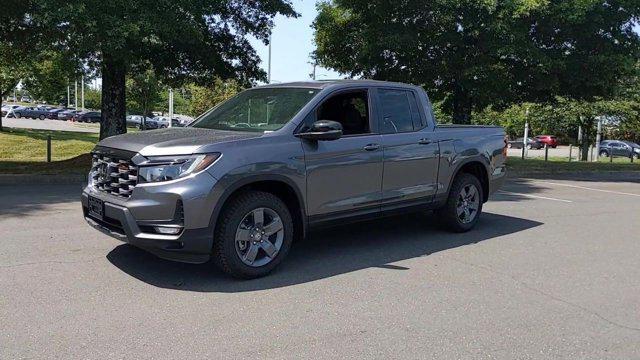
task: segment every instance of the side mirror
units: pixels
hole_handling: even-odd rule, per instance
[[[342,137],[343,133],[342,125],[338,122],[329,120],[320,120],[313,123],[310,129],[308,129],[304,132],[296,134],[295,136],[304,139],[319,141],[327,141],[336,140]]]

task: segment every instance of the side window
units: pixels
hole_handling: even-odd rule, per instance
[[[383,114],[383,117],[381,127],[381,133],[385,134],[394,133],[409,132],[414,131],[414,120],[412,114],[408,93],[407,91],[401,90],[380,89],[378,92]]]
[[[369,122],[368,93],[366,90],[358,90],[354,91],[344,92],[332,96],[327,99],[317,108],[316,115],[316,120],[332,120],[341,123],[344,135],[355,135],[366,134],[370,132]],[[305,123],[310,124],[310,119],[305,119]]]

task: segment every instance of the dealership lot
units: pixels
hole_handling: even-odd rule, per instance
[[[78,123],[69,121],[45,119],[43,120],[22,118],[18,119],[14,118],[3,118],[3,126],[15,128],[22,128],[46,130],[66,131],[83,132],[92,132],[96,133],[99,132],[99,124]]]
[[[479,227],[468,234],[451,234],[439,229],[434,216],[423,214],[381,220],[314,232],[309,240],[294,245],[291,255],[273,275],[245,282],[229,279],[209,265],[191,265],[167,262],[98,233],[84,223],[79,204],[80,185],[0,186],[0,358],[174,358],[187,354],[194,358],[325,358],[329,357],[360,358],[640,358],[640,182],[636,179],[549,180],[511,179],[486,206]]]

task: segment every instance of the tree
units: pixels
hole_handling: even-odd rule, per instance
[[[233,80],[223,81],[220,79],[215,79],[212,84],[205,86],[201,86],[192,84],[187,87],[191,94],[191,97],[189,109],[189,115],[194,116],[198,116],[223,101],[224,101],[233,96],[242,90],[242,88],[238,82]]]
[[[46,101],[47,103],[56,104],[61,103],[66,98],[67,88],[70,79],[76,79],[77,69],[81,67],[80,64],[75,63],[63,57],[60,52],[49,50],[41,53],[32,55],[32,61],[29,67],[25,70],[25,74],[22,81],[24,87],[34,99]]]
[[[37,26],[31,24],[26,14],[32,9],[29,4],[20,0],[7,0],[0,12],[0,106],[2,106],[2,98],[8,95],[19,83],[26,73],[26,69],[30,63],[29,51],[34,50],[37,46],[36,42],[41,38],[37,34]],[[2,118],[0,116],[0,131],[3,131]],[[31,42],[26,41],[29,38]]]
[[[102,91],[89,88],[85,88],[85,105],[87,109],[100,109],[101,107],[101,92]]]
[[[127,101],[127,108],[131,111],[138,112],[147,117],[159,103],[161,99],[161,85],[154,71],[148,63],[132,70],[132,74],[126,82],[127,94],[129,95]],[[142,126],[145,126],[144,121]]]
[[[59,38],[59,49],[71,57],[100,68],[102,79],[102,113],[100,138],[126,132],[125,119],[126,98],[125,79],[132,66],[147,61],[152,64],[158,76],[168,85],[175,86],[186,80],[206,81],[216,76],[224,79],[235,78],[246,84],[266,77],[259,67],[259,58],[247,38],[248,34],[266,42],[275,15],[297,16],[288,0],[180,0],[111,0],[24,0],[36,4],[30,16],[35,22],[44,24],[47,30],[56,33]]]
[[[349,75],[415,83],[421,85],[437,100],[441,100],[443,109],[451,114],[455,123],[470,123],[472,111],[480,111],[489,105],[501,110],[515,103],[552,101],[557,95],[579,100],[590,100],[615,96],[620,78],[629,73],[638,57],[640,40],[631,27],[640,15],[640,3],[636,0],[618,0],[611,2],[588,0],[437,0],[429,2],[414,0],[399,2],[387,0],[334,0],[318,4],[319,13],[314,22],[316,49],[315,54],[320,64]]]

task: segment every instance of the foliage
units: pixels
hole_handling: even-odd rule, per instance
[[[158,78],[154,70],[147,65],[147,67],[134,69],[126,82],[127,94],[127,110],[131,113],[149,115],[154,108],[158,106],[161,100],[160,92],[162,88]]]
[[[185,115],[189,113],[190,101],[186,96],[189,96],[188,91],[185,87],[182,87],[177,89],[173,89],[174,107],[174,114],[178,114]],[[159,111],[164,114],[168,114],[169,108],[169,89],[164,88],[160,94],[161,99],[159,104],[154,110]]]
[[[225,79],[235,78],[245,85],[265,77],[259,66],[259,59],[246,35],[252,35],[266,43],[275,15],[297,16],[288,0],[217,1],[207,0],[141,0],[137,1],[119,0],[23,0],[33,5],[29,14],[30,24],[41,26],[48,33],[57,38],[58,49],[67,57],[77,59],[93,68],[100,68],[103,84],[101,138],[125,132],[126,95],[124,90],[126,74],[137,64],[149,62],[160,79],[167,85],[177,87],[185,81],[206,81],[218,77]]]
[[[233,80],[224,81],[220,79],[216,79],[208,86],[201,86],[192,84],[187,87],[191,94],[191,98],[189,110],[189,115],[194,116],[199,116],[211,108],[223,101],[233,96],[242,90],[242,88],[238,82]]]
[[[85,107],[88,109],[96,110],[101,108],[102,98],[101,100],[102,95],[101,91],[87,87],[85,89]]]
[[[561,142],[577,144],[578,128],[582,126],[583,134],[583,140],[586,145],[593,144],[595,140],[597,121],[601,119],[604,125],[603,130],[605,138],[625,139],[635,141],[640,140],[640,103],[628,100],[609,100],[583,101],[571,100],[564,98],[556,98],[553,102],[541,104],[533,103],[527,103],[512,106],[502,111],[497,111],[492,107],[488,107],[484,111],[474,114],[474,124],[490,124],[503,126],[508,135],[512,138],[523,136],[525,122],[529,122],[531,136],[546,134],[556,135],[560,138]]]
[[[35,100],[41,100],[51,104],[66,103],[67,91],[67,87],[71,81],[75,78],[76,69],[81,66],[63,57],[61,53],[49,50],[41,53],[32,55],[35,59],[27,70],[21,82],[24,87]]]
[[[468,123],[473,111],[481,111],[489,105],[498,110],[506,108],[515,103],[553,101],[556,96],[589,101],[599,98],[613,98],[619,90],[619,80],[630,73],[639,54],[640,39],[630,25],[640,17],[640,2],[636,0],[618,0],[613,3],[591,0],[437,0],[429,2],[410,0],[399,2],[387,0],[335,0],[318,4],[319,13],[313,24],[317,49],[314,54],[322,65],[354,77],[358,76],[415,83],[424,87],[435,100],[442,101],[441,108],[453,117],[454,122]]]

